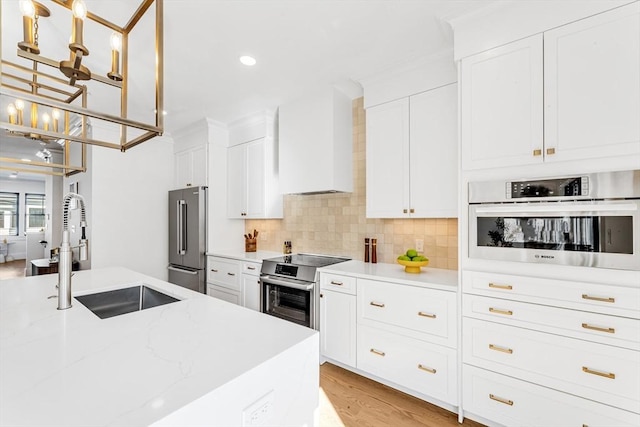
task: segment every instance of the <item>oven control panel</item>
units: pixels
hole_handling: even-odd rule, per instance
[[[293,265],[289,264],[276,264],[275,270],[275,274],[285,276],[297,278],[298,266]]]
[[[589,196],[589,180],[587,176],[576,177],[555,179],[543,179],[523,181],[506,182],[506,199],[533,198],[570,197],[581,196]]]

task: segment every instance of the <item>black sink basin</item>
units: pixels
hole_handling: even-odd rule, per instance
[[[180,301],[170,296],[143,285],[137,286],[75,297],[76,301],[77,300],[102,319],[108,318],[175,302]]]

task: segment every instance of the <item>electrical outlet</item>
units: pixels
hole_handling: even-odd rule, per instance
[[[421,253],[422,252],[424,251],[424,240],[422,239],[416,239],[415,242],[416,251]]]
[[[257,400],[245,409],[242,414],[242,426],[266,426],[272,424],[271,420],[272,416],[274,400],[274,392],[273,390],[268,393]]]

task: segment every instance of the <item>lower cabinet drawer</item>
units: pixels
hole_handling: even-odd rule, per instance
[[[239,292],[241,288],[240,276],[241,272],[241,261],[233,260],[223,258],[209,257],[208,261],[207,282],[214,282],[219,286],[225,287]]]
[[[467,318],[463,318],[463,362],[519,378],[631,411],[637,411],[640,406],[640,353],[636,351],[520,328]]]
[[[463,315],[469,317],[516,326],[531,328],[534,324],[536,328],[542,328],[547,332],[570,336],[577,338],[631,349],[640,351],[640,320],[628,318],[554,307],[549,306],[468,294],[463,294]]]
[[[453,405],[457,405],[457,387],[456,350],[391,333],[364,325],[357,324],[357,368],[361,370],[415,391]]]
[[[527,427],[549,426],[628,427],[640,425],[640,415],[567,394],[468,365],[463,365],[462,378],[463,387],[462,406],[464,411],[484,418],[489,421],[507,426]]]
[[[240,296],[240,292],[236,291],[223,287],[215,285],[209,283],[207,286],[207,295],[238,305],[241,305]]]

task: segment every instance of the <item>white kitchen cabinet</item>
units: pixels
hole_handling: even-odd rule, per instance
[[[174,153],[175,171],[175,188],[181,188],[195,186],[207,186],[207,145],[205,144],[180,151]]]
[[[227,214],[229,218],[247,219],[268,218],[283,218],[283,200],[279,190],[277,158],[277,140],[272,116],[262,117],[264,121],[261,125],[269,129],[262,132],[257,132],[255,123],[236,125],[232,134],[231,142],[237,144],[228,147],[228,156],[227,195],[228,199]],[[264,135],[250,141],[239,143],[244,138],[251,138],[257,135]]]
[[[457,365],[456,350],[448,348],[363,325],[358,325],[358,353],[357,357],[358,369],[362,370],[452,405],[457,405]]]
[[[261,263],[255,262],[245,262],[242,263],[242,301],[241,305],[256,311],[260,311],[260,305],[261,301],[260,296],[260,283],[259,276],[261,268]]]
[[[482,169],[604,157],[636,155],[640,154],[640,53],[640,3],[635,3],[587,18],[465,58],[461,62],[461,131],[462,165],[464,170]]]
[[[509,425],[579,424],[590,425],[635,425],[640,418],[640,292],[638,288],[463,270],[462,303],[463,308],[462,337],[463,384],[470,384],[463,388],[463,410],[494,422]],[[551,420],[549,408],[557,404],[551,402],[563,402],[562,417]]]
[[[545,161],[560,161],[576,159],[634,155],[640,154],[640,1],[636,3],[544,32]]]
[[[465,58],[461,62],[461,144],[463,169],[483,169],[515,165],[542,163],[543,135],[543,82],[542,35],[538,34],[500,47]]]
[[[404,218],[457,217],[457,84],[451,84],[442,87],[372,107],[367,109],[367,162],[367,218]]]
[[[528,427],[549,426],[629,427],[640,425],[640,415],[598,403],[510,377],[464,364],[462,372],[465,384],[462,391],[463,407],[467,411],[502,425]]]
[[[260,312],[260,293],[259,276],[261,268],[261,262],[243,261],[236,259],[214,256],[209,256],[207,262],[208,266],[207,273],[207,294],[214,297],[219,298]]]
[[[320,297],[320,341],[321,355],[325,358],[333,360],[352,367],[356,366],[356,296],[330,290],[321,290]]]

